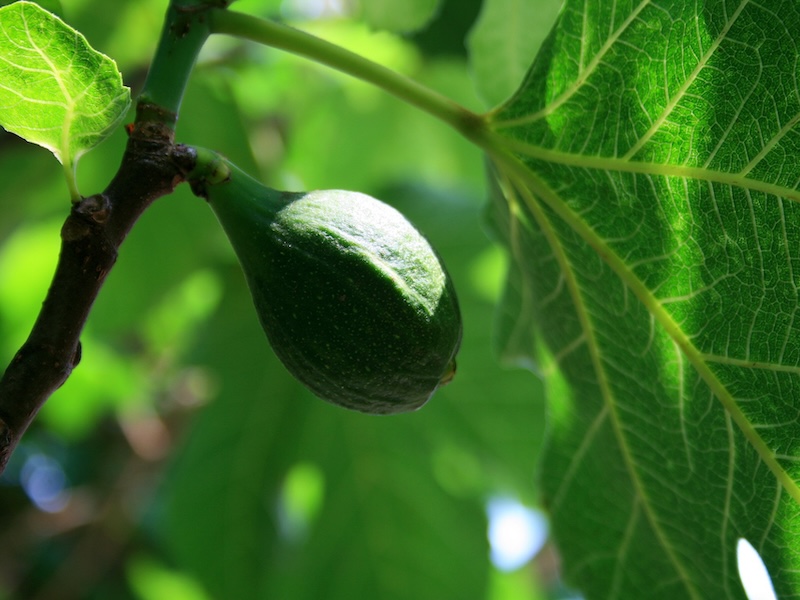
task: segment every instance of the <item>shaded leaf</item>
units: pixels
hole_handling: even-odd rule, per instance
[[[553,24],[563,0],[484,0],[480,14],[467,39],[470,55],[470,63],[476,86],[487,105],[495,106],[508,99],[519,87],[535,55]]]
[[[40,6],[44,9],[59,16],[63,16],[63,8],[62,4],[60,0],[35,0],[34,3]],[[5,6],[17,1],[18,0],[0,0],[0,6]]]
[[[411,32],[423,28],[435,15],[441,0],[356,0],[359,11],[365,21],[375,28],[399,32]]]
[[[549,441],[543,463],[542,485],[569,576],[591,598],[745,598],[736,563],[737,539],[746,537],[760,553],[773,576],[778,598],[800,597],[800,520],[798,389],[800,370],[797,267],[800,256],[800,157],[798,153],[800,98],[796,82],[798,8],[795,2],[749,3],[590,3],[569,1],[516,96],[489,117],[492,133],[486,143],[505,202],[493,212],[517,263],[505,298],[504,343],[510,356],[532,352],[550,393]]]
[[[456,57],[460,58],[466,55],[466,50],[465,40],[469,30],[477,19],[483,0],[444,0],[434,18],[423,28],[412,35],[411,39],[426,57]]]

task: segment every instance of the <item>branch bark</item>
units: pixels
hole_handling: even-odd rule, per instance
[[[118,171],[104,192],[87,198],[74,205],[61,230],[61,249],[55,273],[38,317],[27,340],[14,357],[0,380],[0,474],[4,469],[15,447],[37,413],[52,393],[65,382],[81,358],[80,336],[94,301],[117,257],[118,249],[137,219],[157,199],[172,192],[194,165],[194,150],[174,143],[174,115],[165,115],[164,110],[149,104],[139,103],[135,124],[129,128],[129,140]]]

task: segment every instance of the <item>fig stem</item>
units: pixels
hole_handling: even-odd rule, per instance
[[[82,197],[77,186],[76,169],[76,161],[72,160],[63,165],[63,169],[66,179],[71,200],[73,204],[81,201]]]
[[[373,84],[401,100],[418,108],[451,126],[469,139],[480,139],[486,127],[485,117],[471,111],[445,96],[405,76],[346,49],[294,28],[252,15],[230,10],[214,10],[209,13],[211,34],[226,34],[290,52],[323,64],[359,79]]]
[[[174,129],[187,82],[192,71],[198,55],[209,35],[209,24],[208,13],[225,5],[218,0],[170,0],[158,46],[139,99],[141,102],[160,107],[162,115],[162,124]]]

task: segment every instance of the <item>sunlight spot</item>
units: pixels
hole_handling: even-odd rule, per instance
[[[284,0],[282,7],[282,13],[290,18],[294,18],[301,17],[307,19],[317,19],[325,17],[343,16],[347,11],[342,0]]]
[[[126,561],[126,568],[129,581],[139,600],[160,600],[164,599],[175,600],[209,600],[209,597],[198,582],[190,576],[167,567],[146,556],[136,556]]]
[[[515,500],[505,498],[489,500],[487,511],[489,519],[489,529],[488,533],[491,549],[491,560],[499,570],[510,571],[521,567],[537,554],[547,540],[547,520],[541,513],[525,506]]]
[[[737,559],[739,574],[748,600],[773,600],[777,599],[769,574],[763,561],[759,554],[747,540],[740,538],[737,543]]]
[[[504,250],[498,245],[492,245],[481,252],[472,262],[470,266],[470,282],[474,290],[484,299],[491,302],[497,302],[501,298],[506,282],[506,275],[508,268],[508,258]]]
[[[37,508],[43,511],[53,513],[63,510],[67,505],[70,495],[66,486],[67,482],[65,473],[57,461],[42,454],[34,454],[25,461],[21,473],[21,484],[27,495]]]
[[[298,540],[305,537],[319,512],[323,504],[325,483],[323,473],[316,465],[309,463],[298,463],[289,470],[284,481],[279,508],[279,521],[280,529],[287,538],[294,540]]]

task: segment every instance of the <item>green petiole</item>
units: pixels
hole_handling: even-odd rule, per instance
[[[374,85],[446,123],[470,139],[485,128],[485,119],[448,98],[404,76],[341,47],[294,28],[247,14],[229,10],[215,10],[210,13],[210,32],[214,34],[226,34],[249,40],[296,54],[333,68]]]

